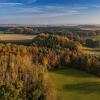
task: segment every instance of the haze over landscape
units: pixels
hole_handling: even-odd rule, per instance
[[[69,24],[100,24],[100,0],[0,0],[0,23],[3,24],[64,24],[62,25]]]

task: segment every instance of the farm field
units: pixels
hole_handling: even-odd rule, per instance
[[[0,39],[1,41],[6,40],[29,40],[34,38],[36,36],[34,35],[29,35],[17,34],[0,34]]]
[[[93,38],[97,40],[100,40],[100,35],[98,36],[94,36],[90,37]]]
[[[94,48],[84,47],[83,49],[86,54],[87,54],[100,55],[100,48],[98,47],[99,48]],[[99,40],[100,42],[100,35],[95,35],[97,36],[91,36],[83,37],[83,40],[90,39],[92,39],[98,41]]]
[[[89,39],[100,40],[100,35],[95,35],[97,36],[88,36],[83,38],[84,40]]]
[[[85,72],[74,69],[67,69],[63,70],[60,70],[52,72],[50,72],[50,75],[54,83],[54,85],[58,91],[58,100],[100,100],[100,78],[92,75]]]
[[[84,52],[84,53],[88,54],[99,55],[100,55],[100,48],[91,48],[85,47],[83,48]]]
[[[95,28],[91,27],[93,28],[79,28],[82,30],[94,30],[92,31],[96,30],[100,30],[100,27]]]

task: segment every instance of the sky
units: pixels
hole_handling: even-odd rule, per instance
[[[51,24],[59,25],[76,24],[100,24],[100,0],[0,0],[0,24],[31,24],[38,25],[36,24],[50,25],[48,24],[53,25]]]

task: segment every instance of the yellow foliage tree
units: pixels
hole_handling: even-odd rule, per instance
[[[49,58],[45,57],[43,59],[43,65],[47,66],[49,62],[48,63],[48,59]]]

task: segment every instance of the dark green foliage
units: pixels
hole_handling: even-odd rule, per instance
[[[87,39],[86,40],[86,45],[89,47],[94,47],[92,48],[99,47],[100,47],[100,40]]]

